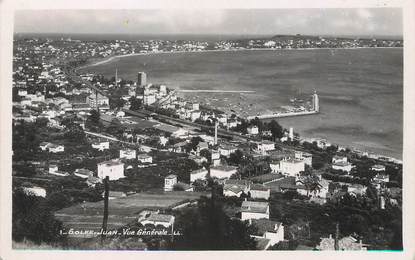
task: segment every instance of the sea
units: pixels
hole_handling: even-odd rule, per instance
[[[290,105],[290,99],[297,97],[306,100],[316,91],[320,100],[320,114],[276,119],[280,124],[287,128],[291,127],[303,137],[318,137],[325,138],[333,143],[402,159],[403,139],[403,48],[360,48],[354,49],[255,50],[185,53],[162,53],[115,58],[108,62],[84,68],[80,72],[91,72],[113,77],[117,68],[119,77],[136,81],[137,72],[142,71],[147,73],[148,82],[155,84],[164,84],[173,89],[212,90],[232,90],[236,93],[181,93],[188,98],[221,109],[243,114],[271,113],[280,107]],[[238,93],[238,91],[255,91],[251,93]]]

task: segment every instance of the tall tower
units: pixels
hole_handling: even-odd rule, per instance
[[[290,127],[289,130],[289,137],[290,141],[293,141],[294,139],[294,134],[293,127]]]
[[[141,86],[142,87],[146,85],[147,83],[146,77],[146,73],[144,72],[138,72],[137,81],[137,86]]]
[[[314,90],[313,99],[313,107],[314,111],[319,112],[319,98],[316,92],[316,90]]]
[[[214,145],[217,145],[218,137],[217,139],[218,125],[218,121],[215,121],[215,132],[214,141]]]
[[[118,72],[116,67],[115,76],[115,87],[117,87],[118,81]]]

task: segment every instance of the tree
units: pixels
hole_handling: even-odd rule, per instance
[[[67,207],[71,205],[71,199],[69,195],[64,192],[56,192],[49,194],[47,197],[47,204],[54,210],[58,210]]]
[[[69,123],[66,128],[66,133],[65,131],[64,137],[68,140],[72,142],[83,143],[85,143],[86,140],[84,131],[80,125],[73,123]]]
[[[238,149],[239,150],[237,150],[233,153],[230,154],[228,162],[233,165],[238,165],[242,163],[244,155],[243,152]]]
[[[196,150],[196,148],[200,141],[201,142],[204,140],[201,137],[197,136],[196,137],[192,137],[190,141],[185,147],[187,153],[191,152],[192,150]]]
[[[256,117],[250,121],[250,124],[253,125],[257,126],[260,133],[262,132],[264,128],[264,124],[262,122],[258,117]]]
[[[250,235],[252,233],[251,228],[248,224],[237,219],[232,219],[227,216],[223,210],[223,206],[220,202],[210,198],[202,197],[198,202],[197,208],[191,208],[181,213],[177,218],[176,229],[182,231],[182,236],[177,237],[171,247],[176,250],[252,250],[256,248],[256,243]]]
[[[211,162],[211,151],[210,153],[209,149],[204,149],[200,151],[200,156],[201,156],[205,157],[208,161],[209,165]]]
[[[111,98],[109,102],[110,108],[113,109],[118,108],[122,108],[124,106],[125,102],[126,101],[118,97],[116,98]]]
[[[42,242],[58,242],[62,237],[59,232],[63,227],[60,221],[56,220],[50,210],[44,202],[44,199],[35,196],[27,195],[22,189],[18,189],[13,192],[12,208],[13,206],[12,219],[12,238],[16,241],[22,241],[23,239],[27,239],[39,244]]]
[[[142,101],[141,100],[134,97],[133,96],[130,100],[130,105],[131,103],[130,110],[137,110],[141,109],[142,105]]]
[[[90,115],[87,120],[86,123],[86,127],[90,128],[93,131],[100,131],[101,127],[102,127],[102,123],[100,121],[100,114],[99,110],[91,110]]]
[[[91,124],[98,125],[100,121],[100,114],[99,110],[91,110],[90,115],[88,118],[88,120]]]
[[[284,131],[282,127],[277,121],[273,120],[269,123],[268,124],[268,128],[271,132],[273,140],[279,139],[283,137],[284,133]]]

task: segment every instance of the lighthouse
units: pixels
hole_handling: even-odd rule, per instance
[[[316,92],[316,90],[314,90],[313,99],[313,108],[315,112],[319,112],[319,98]]]

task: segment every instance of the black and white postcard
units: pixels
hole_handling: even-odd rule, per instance
[[[354,3],[346,1],[323,2],[312,5],[244,3],[240,1],[227,4],[179,1],[176,6],[163,0],[161,4],[105,1],[102,6],[76,1],[72,4],[19,1],[14,4],[4,1],[3,6],[1,71],[2,111],[1,130],[2,144],[1,217],[2,237],[8,238],[4,259],[28,259],[32,253],[88,253],[128,253],[135,257],[146,257],[146,251],[162,251],[166,254],[179,251],[235,251],[228,257],[237,257],[238,251],[267,251],[266,257],[283,257],[280,251],[290,251],[289,256],[318,257],[330,251],[332,260],[340,250],[364,258],[369,251],[374,256],[402,259],[414,257],[411,243],[414,229],[410,206],[411,173],[411,106],[414,96],[410,68],[414,45],[409,33],[413,20],[410,1]]]

